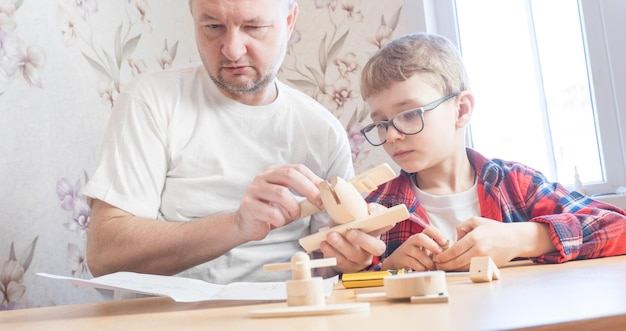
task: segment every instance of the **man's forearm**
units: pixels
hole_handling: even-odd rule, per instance
[[[95,276],[121,271],[129,271],[154,274],[172,275],[213,259],[246,242],[246,238],[238,235],[233,213],[227,213],[187,222],[171,222],[137,217],[96,199],[93,204],[87,246],[87,260],[91,272]]]

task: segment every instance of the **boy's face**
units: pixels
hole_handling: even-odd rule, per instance
[[[463,135],[463,130],[458,128],[456,105],[456,98],[451,98],[432,110],[423,113],[424,127],[422,131],[413,135],[402,134],[391,125],[387,127],[386,142],[382,145],[385,150],[400,167],[410,173],[427,170],[439,166],[451,156],[458,152],[459,144],[459,134]],[[424,74],[419,73],[404,81],[396,83],[389,88],[381,91],[367,98],[367,102],[371,109],[371,118],[373,122],[390,120],[397,114],[409,110],[421,107],[443,97],[442,92],[428,84],[424,78]],[[464,149],[463,142],[459,147]]]

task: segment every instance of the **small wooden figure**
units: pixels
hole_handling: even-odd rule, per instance
[[[394,178],[395,174],[388,165],[383,164],[348,182],[338,177],[333,178],[330,183],[324,182],[320,184],[320,193],[323,205],[333,220],[340,224],[332,228],[322,228],[319,232],[299,239],[301,246],[308,252],[320,249],[320,244],[330,232],[337,232],[343,235],[348,229],[357,229],[367,232],[382,228],[388,225],[392,225],[409,217],[408,211],[404,203],[369,215],[368,206],[361,193],[372,192],[379,185]],[[303,210],[312,211],[304,205],[311,204],[306,201],[301,204]]]
[[[308,254],[301,252],[297,252],[292,257],[290,263],[285,263],[269,264],[264,266],[264,271],[274,271],[291,269],[292,273],[292,280],[286,281],[287,303],[287,307],[272,308],[251,310],[251,317],[257,318],[270,317],[304,316],[309,315],[332,314],[363,311],[369,311],[369,304],[358,303],[326,305],[324,294],[324,286],[322,277],[312,277],[311,269],[314,268],[332,266],[336,265],[336,259],[332,258],[311,260]]]
[[[437,271],[413,272],[383,277],[384,287],[384,293],[369,293],[357,294],[357,301],[376,299],[395,300],[404,300],[408,299],[412,303],[444,303],[448,301],[446,277],[444,271],[439,270]]]
[[[322,277],[312,277],[312,268],[331,266],[336,265],[336,258],[311,260],[308,254],[301,252],[297,252],[292,257],[290,263],[268,264],[264,266],[264,271],[274,271],[291,269],[292,273],[292,280],[286,281],[287,301],[287,306],[300,306],[321,305],[325,304],[323,281]]]
[[[496,280],[500,279],[500,272],[498,268],[490,256],[480,256],[471,258],[470,265],[469,276],[473,283],[484,282],[491,282],[493,278]]]

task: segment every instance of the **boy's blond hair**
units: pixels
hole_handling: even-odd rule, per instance
[[[364,100],[382,90],[389,88],[393,83],[405,81],[416,73],[428,73],[425,77],[433,87],[440,89],[444,95],[469,90],[469,80],[460,55],[456,47],[446,38],[439,35],[423,33],[414,33],[403,36],[388,43],[370,58],[364,67],[361,76],[361,93]]]

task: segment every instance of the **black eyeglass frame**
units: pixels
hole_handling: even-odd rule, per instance
[[[385,129],[385,134],[387,133],[389,125],[391,125],[399,132],[405,135],[414,135],[420,133],[424,129],[425,123],[423,116],[424,112],[432,110],[436,108],[444,102],[456,96],[460,93],[452,93],[425,105],[421,107],[400,112],[393,117],[389,120],[383,121],[378,121],[370,124],[361,129],[360,132],[366,139],[370,144],[374,146],[378,146],[382,145],[387,141],[386,138],[380,143],[376,144],[370,141],[366,133],[374,129],[378,126],[383,125]],[[418,112],[421,120],[422,126],[418,131],[414,132],[406,132],[400,129],[393,121],[400,115],[406,114],[409,112]]]

